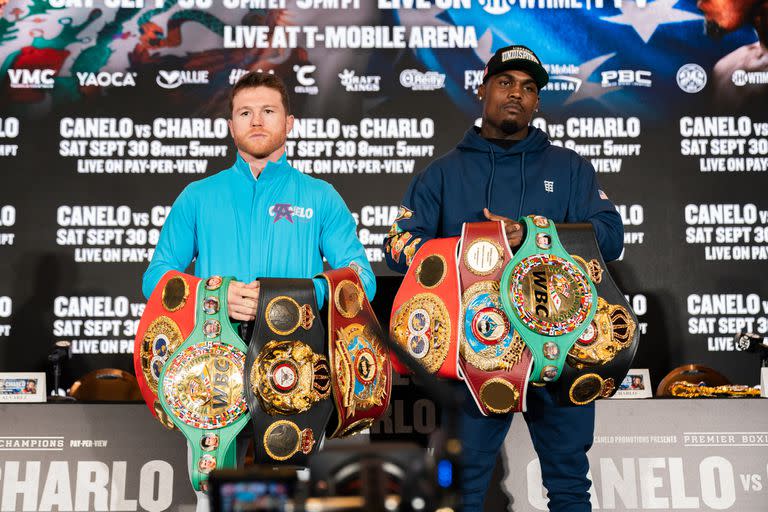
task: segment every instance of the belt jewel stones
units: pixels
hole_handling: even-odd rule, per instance
[[[251,368],[250,378],[252,390],[257,397],[263,410],[271,415],[290,415],[302,413],[310,409],[315,402],[327,398],[330,393],[330,373],[326,357],[313,353],[309,345],[298,341],[271,341],[263,347]]]
[[[347,327],[339,330],[336,342],[337,359],[336,372],[339,388],[343,394],[343,404],[347,412],[347,417],[353,416],[357,407],[364,410],[382,404],[386,391],[386,381],[387,377],[383,370],[385,361],[380,343],[372,329],[366,328],[359,324],[352,324]]]
[[[451,325],[448,311],[440,299],[431,293],[420,293],[410,299],[396,312],[394,321],[391,327],[393,338],[423,364],[427,371],[434,373],[439,369],[448,354],[451,332]]]
[[[554,336],[571,332],[580,326],[588,317],[594,298],[585,276],[569,261],[551,254],[537,254],[524,259],[516,265],[512,274],[509,292],[513,307],[517,315],[530,329],[543,335]]]
[[[609,304],[603,299],[599,297],[597,312],[593,320],[580,336],[568,354],[568,363],[579,370],[587,366],[603,365],[614,359],[618,352],[629,347],[632,341],[636,326],[630,314],[623,306]]]
[[[312,429],[308,428],[302,430],[293,422],[286,420],[279,420],[269,426],[264,434],[263,445],[266,452],[272,459],[279,461],[287,460],[300,451],[305,454],[310,454],[315,443],[315,439]]]
[[[228,425],[247,412],[247,408],[243,391],[244,353],[229,345],[210,342],[204,342],[190,346],[172,360],[170,366],[166,369],[164,385],[165,397],[174,415],[186,424],[198,429],[217,429]]]
[[[514,332],[506,315],[503,311],[499,295],[499,284],[495,281],[479,281],[466,290],[463,296],[463,316],[464,328],[462,332],[460,351],[462,357],[476,368],[487,371],[509,368],[518,362],[524,347],[522,340]]]
[[[141,360],[142,370],[149,388],[156,394],[158,381],[163,366],[171,354],[180,346],[183,341],[181,332],[177,324],[167,317],[161,316],[153,320],[146,331],[141,344]]]

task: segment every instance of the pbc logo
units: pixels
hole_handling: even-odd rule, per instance
[[[88,72],[78,72],[76,73],[80,86],[85,87],[93,86],[108,87],[119,87],[136,86],[136,81],[137,73],[132,73],[114,72],[115,73],[103,72],[96,73]]]
[[[294,91],[298,93],[314,95],[318,94],[319,89],[316,84],[316,80],[310,76],[317,68],[315,65],[294,65],[293,69],[296,74],[296,78],[299,85],[295,86]]]
[[[601,84],[603,88],[612,87],[634,86],[647,87],[651,87],[652,83],[651,78],[651,72],[643,70],[633,70],[624,69],[620,70],[610,70],[601,73]]]
[[[15,88],[48,89],[54,88],[54,79],[56,71],[51,69],[29,69],[24,68],[20,69],[8,69],[8,74],[10,81],[10,87]]]
[[[184,71],[174,70],[170,71],[164,70],[160,70],[156,78],[156,83],[161,87],[167,89],[173,89],[185,84],[203,85],[208,84],[208,71]]]
[[[274,218],[273,223],[277,223],[279,220],[284,219],[293,224],[295,218],[299,218],[307,220],[311,219],[314,214],[313,209],[299,206],[294,206],[287,203],[277,203],[269,207],[268,214],[269,216]]]

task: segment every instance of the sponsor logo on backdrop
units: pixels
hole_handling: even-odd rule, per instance
[[[401,72],[399,78],[400,84],[404,87],[416,91],[431,91],[441,89],[445,86],[446,75],[433,71],[423,72],[413,69],[406,69]]]
[[[479,0],[479,4],[482,6],[483,10],[490,14],[497,15],[501,15],[505,14],[510,11],[516,0]]]
[[[76,75],[80,86],[119,87],[131,87],[136,85],[137,72],[128,73],[118,72],[101,72],[97,73],[89,72],[77,72]]]
[[[198,70],[194,71],[182,70],[159,70],[156,79],[156,83],[161,87],[167,89],[174,89],[182,85],[205,85],[209,83],[208,74],[208,70]]]
[[[546,91],[562,92],[560,91],[574,92],[578,91],[582,84],[582,79],[578,77],[580,70],[579,66],[572,64],[545,64],[544,66],[550,76],[549,83],[541,90]]]
[[[8,74],[11,88],[49,89],[54,87],[54,78],[57,71],[50,69],[29,69],[24,68],[20,69],[8,69]]]
[[[768,84],[768,71],[761,71],[749,72],[741,69],[734,71],[731,78],[733,83],[737,86],[742,87],[746,85],[757,85]]]
[[[251,71],[254,71],[262,73],[266,71],[261,70],[263,69],[249,70],[240,68],[238,69],[232,69],[229,74],[229,84],[233,85],[244,75]],[[265,72],[269,74],[274,74],[274,70],[272,69]]]
[[[688,63],[679,68],[676,75],[677,84],[684,92],[691,93],[697,93],[704,89],[707,82],[707,73],[700,65],[693,63]]]
[[[478,70],[464,70],[464,90],[472,90],[473,94],[476,94],[479,87],[483,81],[484,69]]]
[[[340,84],[345,88],[347,92],[376,92],[380,91],[380,85],[381,77],[374,75],[364,75],[358,76],[354,70],[343,69],[343,72],[338,74],[340,80]]]
[[[651,87],[652,83],[651,77],[652,75],[650,71],[642,70],[621,69],[619,70],[610,70],[601,72],[601,83],[602,87],[625,87],[630,86],[647,87]]]
[[[316,84],[316,80],[311,75],[318,67],[314,65],[294,65],[293,69],[296,74],[296,79],[299,85],[295,86],[294,91],[295,93],[314,95],[318,94],[319,90]]]

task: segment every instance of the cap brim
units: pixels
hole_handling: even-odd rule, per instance
[[[514,70],[519,70],[527,72],[535,81],[539,90],[543,89],[549,81],[549,75],[543,67],[529,60],[523,59],[513,59],[502,64],[494,71],[493,75],[486,76],[484,82],[488,80],[492,76],[505,71]]]

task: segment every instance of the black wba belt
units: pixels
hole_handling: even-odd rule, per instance
[[[636,318],[624,296],[611,277],[603,260],[591,224],[567,224],[558,226],[558,234],[565,249],[589,275],[598,292],[598,306],[594,319],[570,349],[558,384],[560,402],[572,405],[584,405],[600,397],[606,398],[613,395],[630,368],[638,345],[639,335]]]
[[[319,317],[313,282],[309,279],[265,279],[260,279],[259,306],[245,364],[245,392],[255,434],[255,463],[306,466],[308,455],[319,445],[333,409],[333,402],[329,399],[331,391],[331,375],[327,357],[325,330]]]

